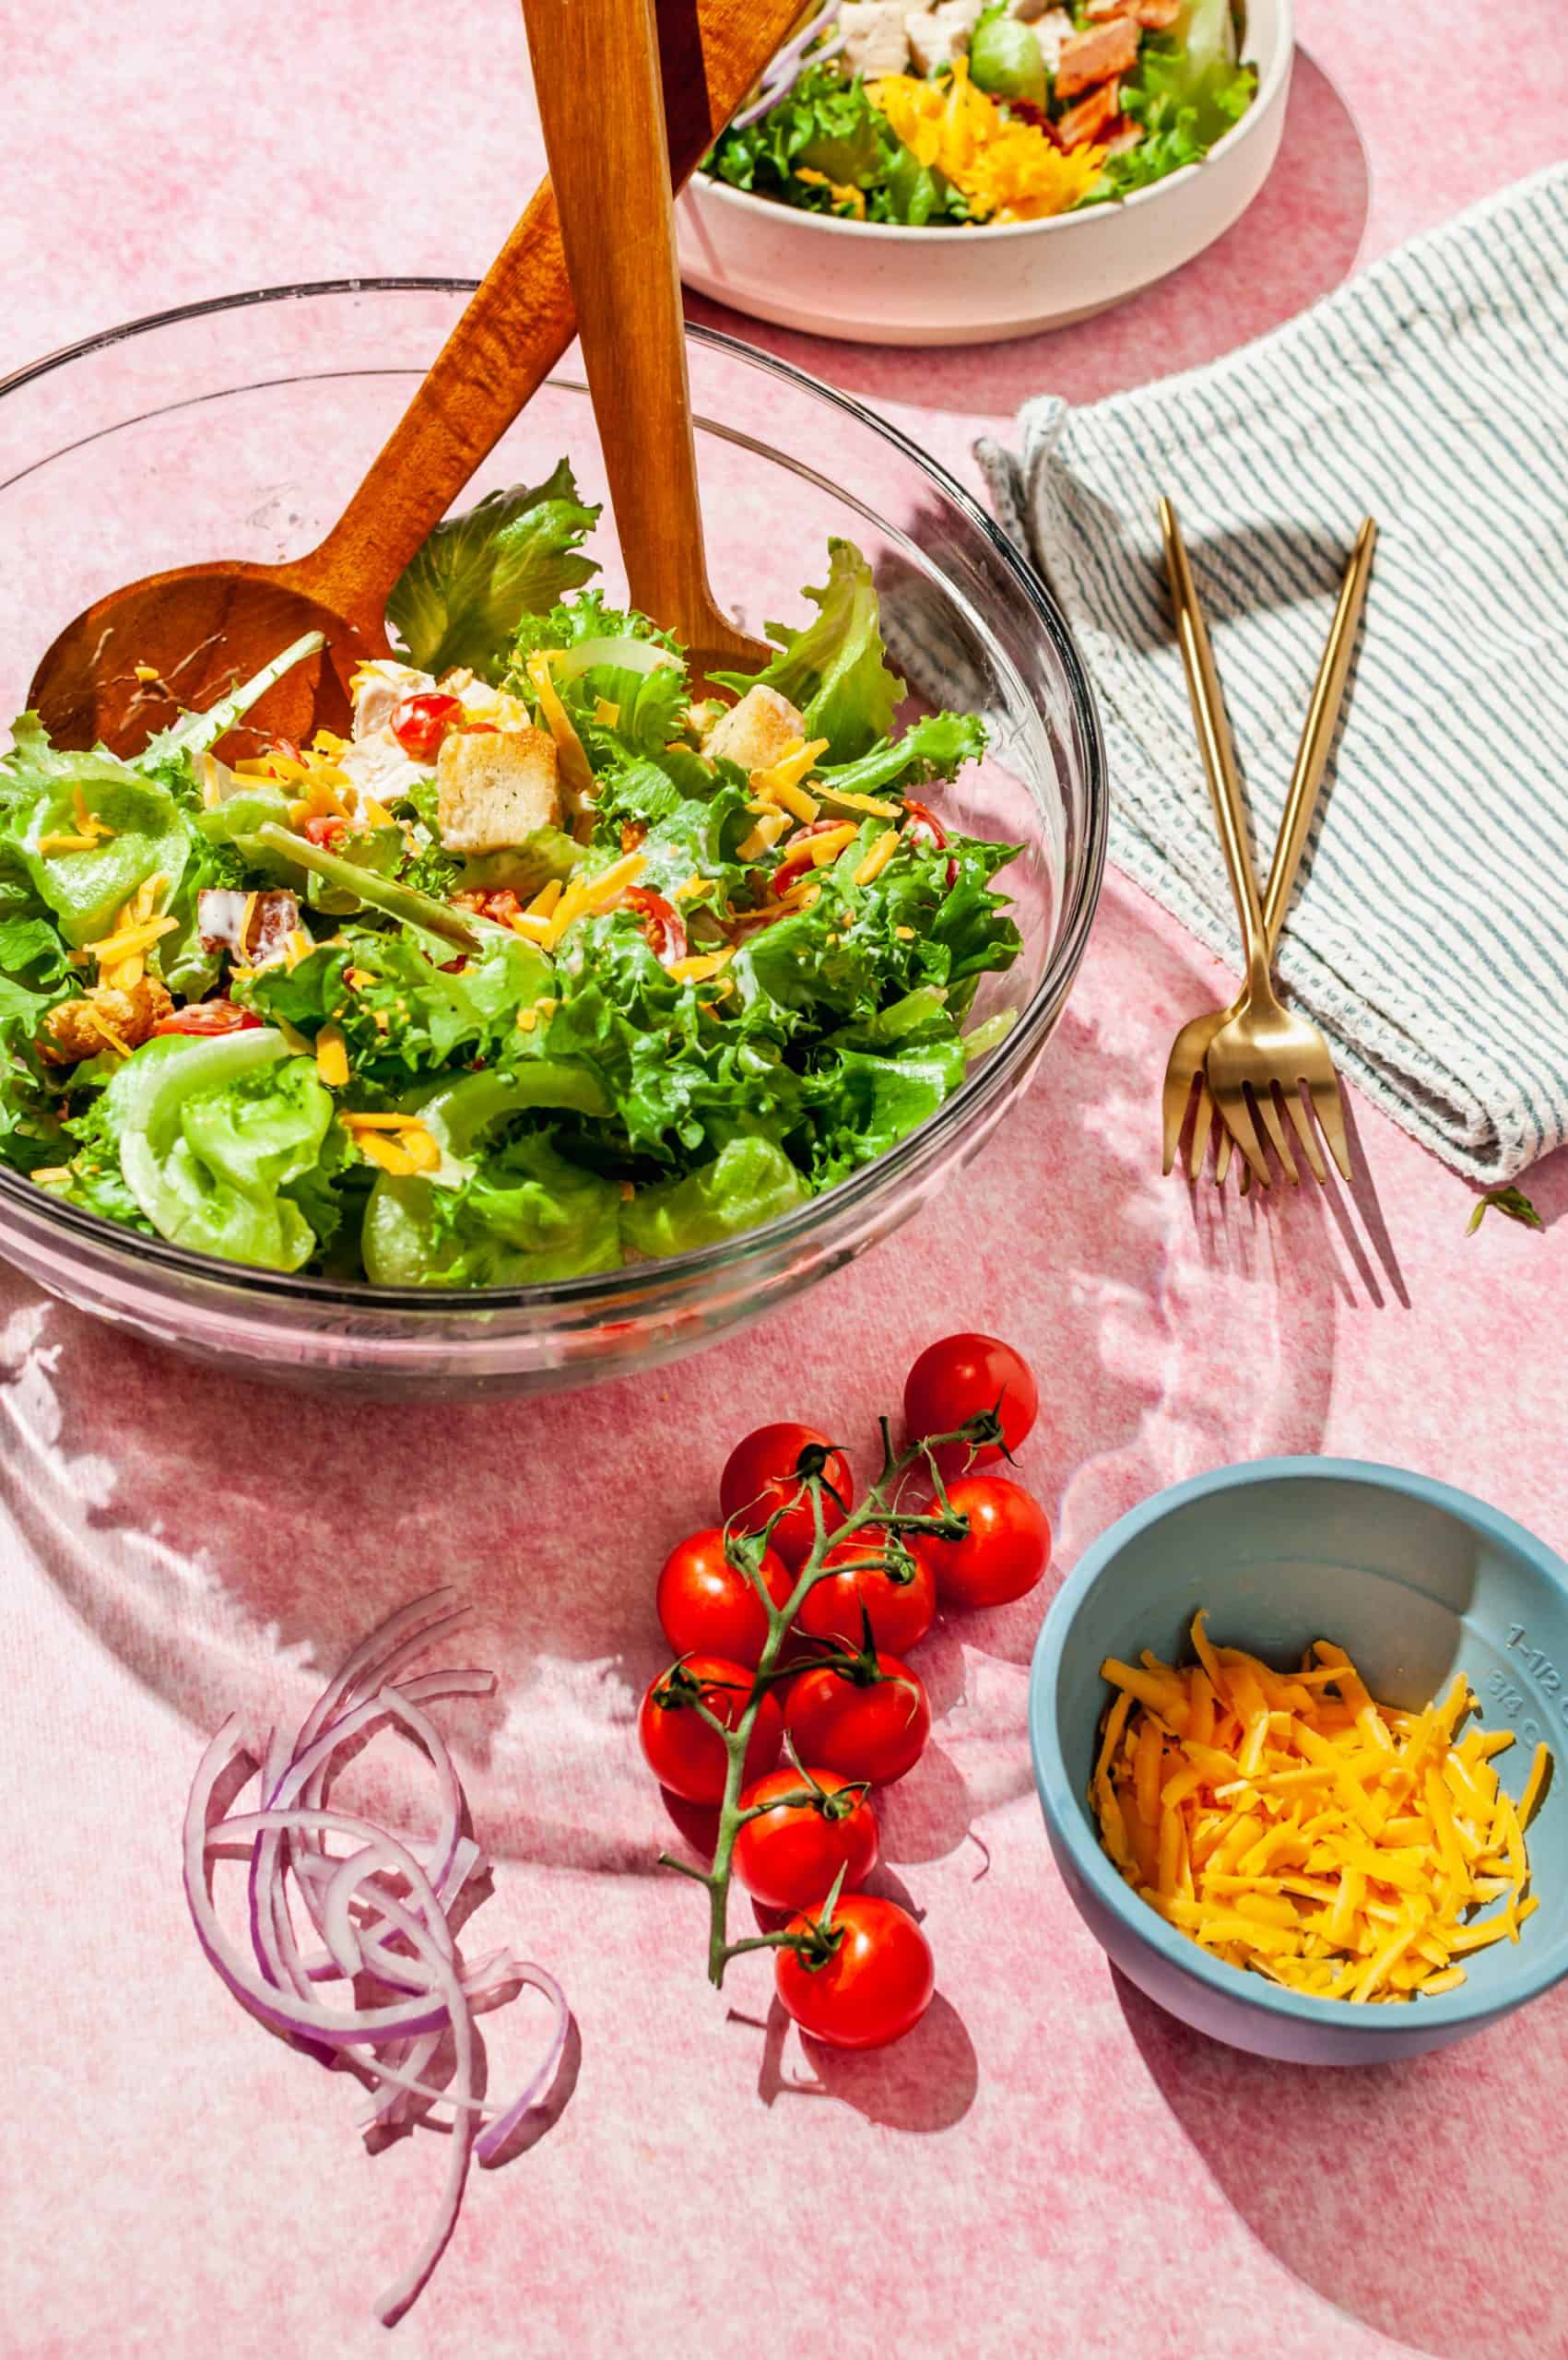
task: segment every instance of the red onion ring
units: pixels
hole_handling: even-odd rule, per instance
[[[243,1746],[232,1717],[204,1750],[183,1823],[183,1883],[199,1945],[234,1998],[266,2027],[329,2065],[348,2065],[370,2092],[363,2127],[369,2133],[424,2118],[439,2106],[450,2109],[448,2166],[433,2222],[407,2272],[377,2302],[377,2316],[391,2327],[417,2299],[450,2238],[460,2211],[471,2157],[486,2167],[501,2162],[516,2130],[554,2083],[565,2050],[571,2014],[558,1983],[542,1968],[499,1950],[473,1965],[462,1959],[450,1918],[456,1903],[487,1865],[478,1846],[462,1832],[466,1800],[450,1752],[423,1706],[450,1696],[493,1693],[494,1674],[471,1667],[423,1672],[393,1686],[393,1678],[463,1619],[439,1590],[394,1614],[350,1655],[306,1717],[291,1747],[273,1732],[261,1761]],[[331,1807],[326,1795],[337,1757],[389,1726],[426,1755],[435,1778],[439,1811],[432,1835],[407,1843],[362,1815]],[[554,2024],[543,2055],[525,2087],[510,2102],[488,2106],[475,2094],[476,2015],[513,2000],[526,1985],[550,2000]],[[242,1945],[224,1929],[212,1897],[212,1863],[221,1857],[248,1862],[249,1942]],[[289,1901],[296,1893],[324,1947],[313,1955],[301,1950]],[[454,2066],[445,2088],[423,2078],[445,2038],[451,2038]],[[258,1807],[237,1810],[238,1797],[254,1777]],[[329,1836],[348,1841],[348,1853],[328,1851]],[[360,2005],[362,1981],[375,1996]]]

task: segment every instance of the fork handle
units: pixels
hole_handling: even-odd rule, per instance
[[[1233,748],[1210,643],[1177,517],[1170,500],[1161,497],[1159,507],[1172,599],[1191,705],[1226,866],[1240,923],[1249,988],[1268,995],[1269,947],[1247,842],[1246,821]]]
[[[1344,690],[1368,583],[1378,527],[1369,514],[1362,523],[1340,589],[1292,772],[1263,904],[1264,924],[1270,959],[1277,948],[1315,810],[1330,746],[1339,719]]]

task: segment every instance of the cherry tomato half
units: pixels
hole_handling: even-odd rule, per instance
[[[772,1805],[761,1816],[742,1823],[734,1850],[734,1870],[749,1893],[767,1907],[796,1910],[821,1907],[842,1870],[848,1888],[855,1889],[876,1865],[880,1845],[876,1818],[861,1788],[828,1770],[813,1770],[807,1776],[783,1765],[742,1793],[741,1806]],[[812,1792],[813,1785],[822,1792],[804,1804],[782,1800]]]
[[[935,1615],[936,1589],[928,1566],[912,1552],[878,1527],[867,1526],[850,1538],[835,1544],[824,1559],[824,1567],[840,1569],[824,1575],[807,1594],[796,1619],[797,1627],[808,1634],[857,1649],[864,1644],[863,1611],[869,1616],[874,1645],[902,1656],[927,1634]],[[888,1563],[880,1567],[874,1561],[884,1554]]]
[[[644,938],[662,964],[668,966],[689,955],[689,940],[682,920],[674,906],[664,897],[647,888],[631,887],[625,891],[625,902],[643,916]]]
[[[440,691],[425,691],[406,696],[394,710],[390,721],[392,732],[406,753],[414,761],[433,762],[445,735],[462,717],[463,707],[458,697]]]
[[[909,824],[903,832],[910,841],[926,841],[935,850],[946,847],[949,840],[946,829],[937,816],[925,804],[914,798],[903,797],[903,809],[909,814]],[[945,881],[949,891],[957,882],[960,872],[958,861],[950,858],[947,866]]]
[[[692,1534],[679,1543],[667,1559],[658,1579],[655,1608],[665,1634],[678,1657],[701,1652],[755,1668],[768,1636],[768,1618],[751,1579],[725,1557],[724,1529],[713,1527]],[[763,1552],[760,1570],[768,1596],[781,1606],[790,1594],[794,1579],[772,1548]]]
[[[829,1956],[819,1965],[791,1947],[778,1950],[774,1981],[781,2002],[801,2029],[833,2047],[863,2051],[887,2045],[911,2031],[928,2009],[935,1988],[934,1960],[928,1941],[914,1918],[890,1900],[862,1894],[842,1895],[832,1913],[831,1932],[838,1937]],[[804,1915],[792,1921],[790,1931],[810,1935],[814,1920]]]
[[[963,1540],[948,1542],[927,1534],[916,1535],[913,1545],[930,1568],[943,1606],[967,1609],[996,1606],[1024,1596],[1043,1576],[1050,1559],[1053,1534],[1041,1504],[1019,1485],[997,1476],[960,1477],[947,1487],[950,1506],[969,1518],[970,1531]]]
[[[249,1010],[240,1009],[226,998],[218,997],[189,1005],[157,1021],[152,1028],[154,1035],[179,1034],[207,1036],[225,1034],[250,1029],[262,1029],[262,1020]]]
[[[931,1713],[924,1684],[901,1658],[878,1652],[876,1679],[824,1666],[812,1667],[791,1683],[785,1705],[784,1722],[800,1760],[822,1764],[847,1778],[889,1785],[906,1774],[918,1762],[931,1732]]]
[[[723,1738],[701,1717],[696,1708],[698,1697],[729,1729],[735,1729],[749,1705],[753,1686],[752,1670],[717,1657],[697,1655],[655,1679],[643,1697],[638,1729],[644,1757],[659,1782],[683,1800],[711,1805],[722,1801],[727,1769],[727,1755]],[[743,1764],[747,1784],[762,1776],[776,1760],[782,1741],[782,1717],[776,1698],[769,1692],[761,1701]]]
[[[1038,1390],[1030,1366],[1012,1347],[994,1338],[976,1332],[964,1332],[938,1339],[919,1355],[906,1376],[903,1398],[906,1426],[912,1440],[953,1430],[975,1415],[999,1407],[1006,1450],[1015,1452],[1033,1427],[1038,1414]],[[963,1468],[969,1454],[961,1444],[946,1447],[937,1457],[944,1477]],[[995,1462],[1004,1455],[997,1445],[985,1445],[968,1462],[975,1466]]]
[[[316,814],[304,820],[301,832],[307,840],[319,846],[324,847],[330,844],[335,838],[347,831],[348,823],[345,817],[337,814]]]
[[[778,1422],[753,1431],[732,1452],[720,1479],[720,1502],[724,1517],[747,1531],[759,1531],[782,1505],[786,1511],[770,1537],[772,1549],[793,1569],[797,1568],[814,1546],[815,1533],[811,1500],[798,1470],[802,1454],[815,1450],[829,1452],[823,1469],[822,1512],[825,1529],[831,1532],[842,1523],[854,1500],[854,1479],[846,1458],[818,1431],[794,1422]],[[828,1489],[838,1494],[838,1505]]]
[[[771,891],[776,897],[782,897],[812,865],[812,840],[827,832],[841,830],[844,824],[842,820],[820,819],[796,830],[771,879]]]

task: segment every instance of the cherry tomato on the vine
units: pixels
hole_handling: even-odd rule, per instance
[[[657,1583],[656,1609],[663,1630],[677,1656],[705,1652],[754,1669],[770,1631],[767,1615],[749,1575],[725,1558],[724,1530],[714,1527],[692,1534],[681,1541],[667,1558]],[[779,1606],[788,1598],[794,1579],[771,1548],[762,1553],[760,1570],[769,1597]]]
[[[816,1537],[810,1496],[798,1471],[803,1452],[824,1451],[822,1509],[825,1530],[836,1530],[854,1501],[854,1479],[846,1458],[817,1430],[794,1422],[777,1422],[756,1430],[737,1446],[724,1468],[719,1487],[723,1516],[745,1531],[760,1531],[779,1507],[786,1511],[770,1537],[770,1545],[790,1568],[797,1568],[810,1552]],[[843,1505],[829,1495],[830,1487]]]
[[[226,998],[215,998],[185,1006],[157,1021],[152,1028],[154,1035],[183,1034],[207,1037],[263,1027],[261,1019],[251,1011],[240,1009]]]
[[[697,1698],[731,1730],[737,1725],[750,1700],[754,1673],[747,1667],[717,1657],[695,1655],[659,1677],[647,1691],[640,1712],[639,1732],[644,1758],[661,1784],[687,1801],[713,1804],[722,1801],[728,1757],[723,1738],[699,1715]],[[743,1776],[749,1784],[764,1774],[777,1758],[782,1740],[782,1717],[776,1698],[770,1693],[762,1697],[746,1753]]]
[[[808,1593],[796,1621],[798,1630],[858,1650],[864,1643],[863,1611],[869,1616],[874,1646],[902,1656],[927,1634],[935,1615],[936,1587],[925,1563],[879,1527],[868,1526],[833,1546],[823,1560],[827,1571]]]
[[[394,710],[390,721],[391,731],[410,759],[427,763],[434,761],[446,732],[462,719],[464,708],[458,697],[440,691],[424,691],[406,696]]]
[[[880,1652],[876,1655],[877,1678],[819,1665],[802,1673],[790,1686],[784,1713],[786,1726],[799,1759],[834,1770],[846,1778],[888,1785],[905,1775],[920,1758],[930,1733],[931,1715],[924,1682],[899,1658]]]
[[[930,1946],[915,1919],[892,1901],[862,1893],[842,1895],[831,1915],[831,1953],[819,1964],[792,1947],[778,1950],[775,1976],[779,2000],[803,2031],[837,2048],[862,2050],[883,2047],[912,2030],[928,2008],[935,1990],[935,1968]],[[789,1931],[811,1936],[814,1919],[803,1915],[793,1920]]]
[[[743,1809],[768,1803],[772,1808],[741,1826],[733,1855],[735,1872],[752,1897],[772,1908],[797,1910],[821,1906],[843,1870],[846,1886],[855,1888],[876,1865],[879,1846],[876,1818],[863,1792],[835,1773],[813,1768],[808,1775],[782,1765],[742,1794]],[[803,1804],[782,1800],[804,1794],[812,1798]]]
[[[916,1535],[913,1544],[933,1573],[941,1603],[949,1608],[984,1608],[1007,1603],[1026,1594],[1042,1577],[1050,1560],[1052,1538],[1048,1518],[1037,1501],[1019,1485],[999,1476],[960,1476],[947,1487],[950,1507],[968,1517],[970,1528],[965,1540],[949,1542],[928,1534]],[[938,1512],[935,1500],[928,1512]]]
[[[904,1384],[904,1417],[911,1440],[952,1431],[981,1412],[999,1409],[1007,1451],[1016,1451],[1032,1428],[1039,1411],[1036,1381],[1024,1359],[1007,1343],[981,1333],[966,1332],[947,1337],[929,1346],[914,1363]],[[997,1461],[1004,1452],[995,1444],[981,1446],[970,1460],[964,1445],[949,1446],[937,1455],[944,1477],[969,1463],[976,1466]]]

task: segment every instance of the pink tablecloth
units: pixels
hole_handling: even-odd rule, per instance
[[[367,2161],[354,2140],[346,2089],[256,2032],[198,1959],[179,1894],[174,1832],[201,1735],[233,1701],[271,1707],[389,1604],[443,1576],[475,1597],[503,1699],[465,1729],[474,1811],[501,1864],[489,1925],[555,1966],[571,1990],[581,2041],[557,2121],[528,2154],[478,2186],[436,2283],[398,2335],[409,2354],[834,2354],[1339,2355],[1568,2354],[1568,2233],[1555,2180],[1568,2079],[1568,1993],[1447,2058],[1335,2079],[1268,2069],[1191,2037],[1114,1981],[1071,1912],[1047,1859],[1023,1748],[1025,1666],[1043,1599],[947,1630],[929,1647],[937,1742],[886,1813],[890,1882],[925,1914],[941,1993],[920,2033],[879,2059],[809,2055],[770,2009],[766,1966],[747,1960],[722,2000],[703,1982],[695,1896],[650,1867],[661,1814],[634,1753],[634,1696],[659,1658],[650,1580],[666,1544],[705,1516],[726,1443],[757,1419],[795,1412],[863,1434],[917,1344],[958,1324],[1000,1329],[1033,1354],[1047,1402],[1026,1469],[1059,1514],[1062,1570],[1108,1518],[1157,1483],[1241,1455],[1310,1449],[1385,1457],[1457,1480],[1557,1539],[1564,1531],[1562,1159],[1531,1175],[1546,1236],[1494,1221],[1467,1240],[1468,1193],[1377,1116],[1362,1114],[1356,1188],[1244,1206],[1158,1179],[1153,1093],[1170,1030],[1218,984],[1209,962],[1114,879],[1078,992],[1032,1096],[996,1147],[916,1227],[760,1332],[666,1375],[536,1407],[416,1410],[319,1405],[198,1376],[5,1281],[1,1290],[10,2008],[0,2167],[0,2344],[8,2354],[338,2355],[380,2348],[368,2303],[405,2252],[442,2162],[429,2140]],[[56,0],[8,44],[7,188],[2,366],[114,319],[241,286],[357,272],[482,268],[538,163],[513,9],[494,0],[446,16],[407,1],[149,7],[112,26],[83,0]],[[1568,41],[1557,0],[1431,11],[1301,0],[1303,53],[1280,167],[1247,221],[1176,282],[1057,339],[945,356],[766,340],[890,411],[954,466],[1032,390],[1087,396],[1212,354],[1300,308],[1373,254],[1560,152],[1568,108]],[[498,2078],[530,2029],[498,2036]]]

